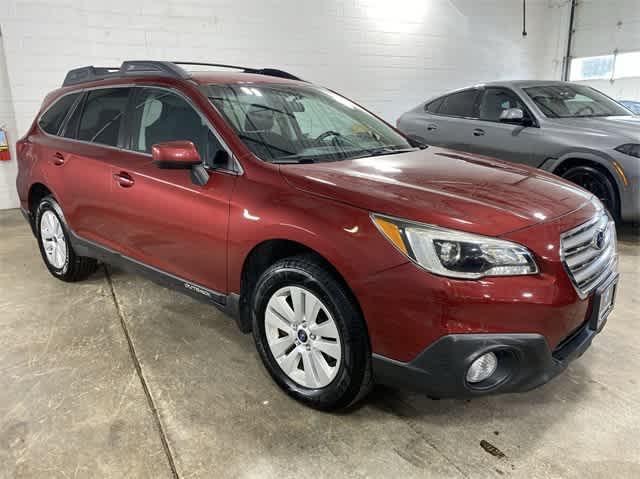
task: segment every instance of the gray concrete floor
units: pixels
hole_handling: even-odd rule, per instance
[[[448,400],[434,401],[419,395],[377,387],[362,406],[347,414],[325,414],[302,407],[279,391],[261,365],[250,336],[240,334],[231,320],[212,308],[130,274],[102,269],[85,282],[68,285],[51,277],[43,265],[33,236],[17,210],[0,212],[0,477],[66,478],[87,477],[246,477],[439,477],[640,477],[640,298],[640,243],[637,230],[625,229],[620,236],[622,276],[616,309],[591,349],[556,380],[530,393],[466,401]]]

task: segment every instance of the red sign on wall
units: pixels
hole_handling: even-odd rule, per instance
[[[0,161],[10,161],[10,155],[9,146],[6,133],[4,130],[0,129]]]

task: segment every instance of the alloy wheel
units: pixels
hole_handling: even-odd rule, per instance
[[[335,378],[340,368],[342,357],[342,348],[340,334],[336,323],[322,301],[312,291],[296,286],[286,286],[276,291],[269,300],[265,312],[265,331],[269,350],[284,373],[298,385],[313,389],[324,388]]]
[[[51,266],[57,269],[62,269],[67,261],[67,245],[62,226],[58,218],[51,210],[47,210],[42,215],[40,221],[40,236],[47,260]]]

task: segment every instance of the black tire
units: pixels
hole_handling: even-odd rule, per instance
[[[77,255],[70,243],[69,234],[62,210],[56,200],[51,196],[46,196],[41,200],[36,209],[34,216],[34,229],[42,257],[45,264],[50,273],[56,278],[66,282],[74,282],[83,280],[96,271],[98,265],[96,259]],[[66,260],[62,266],[58,268],[51,264],[48,260],[42,238],[41,229],[41,223],[42,215],[47,211],[51,211],[57,218],[61,226],[65,240],[66,250]]]
[[[578,185],[594,194],[603,204],[617,222],[620,217],[620,206],[617,188],[614,182],[607,173],[598,168],[587,165],[580,165],[571,167],[561,175],[562,177]]]
[[[252,311],[253,333],[257,349],[266,368],[274,380],[288,395],[309,406],[321,410],[334,410],[343,409],[357,402],[369,392],[372,386],[371,355],[368,334],[364,320],[350,293],[340,281],[312,255],[302,255],[280,260],[267,269],[258,280],[252,300]],[[270,298],[279,288],[295,285],[309,290],[323,302],[333,317],[339,332],[342,345],[342,360],[336,376],[327,386],[317,389],[303,387],[288,377],[277,363],[268,346],[265,330],[265,311]]]

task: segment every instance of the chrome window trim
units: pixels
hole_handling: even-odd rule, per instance
[[[48,133],[41,128],[39,124],[41,117],[56,103],[62,98],[71,94],[82,94],[86,92],[103,89],[126,88],[150,88],[164,90],[176,94],[185,100],[196,112],[204,121],[221,145],[229,155],[233,163],[237,170],[221,169],[223,168],[215,169],[205,164],[206,170],[239,176],[245,174],[241,164],[230,148],[208,119],[197,106],[194,105],[190,98],[178,90],[169,87],[151,84],[127,83],[116,83],[118,84],[104,85],[78,89],[67,92],[59,97],[45,110],[40,114],[36,122],[39,130],[47,136],[63,140],[75,142],[82,144],[108,148],[120,152],[134,153],[140,155],[151,158],[152,154],[136,151],[131,149],[108,145],[71,138],[63,137],[58,134],[55,135]],[[77,107],[77,103],[73,103],[72,107]]]

